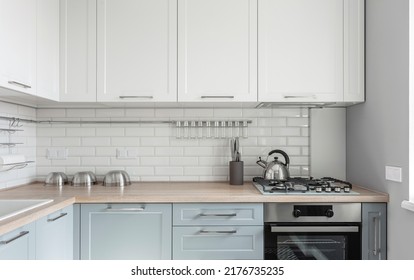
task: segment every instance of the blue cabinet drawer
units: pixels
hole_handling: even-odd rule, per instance
[[[263,226],[263,204],[257,203],[213,203],[209,204],[173,204],[173,226],[196,225],[254,225]]]
[[[192,227],[186,226],[184,227],[173,227],[173,259],[196,259],[200,260],[205,259],[217,260],[228,259],[232,260],[239,259],[263,259],[263,226],[224,226],[214,227],[210,226],[202,227]]]

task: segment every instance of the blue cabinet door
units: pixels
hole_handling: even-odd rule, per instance
[[[362,206],[362,260],[383,260],[387,259],[387,207],[386,203],[363,203]]]
[[[36,259],[45,260],[68,260],[73,259],[73,205],[65,208],[44,217],[36,221]]]
[[[161,259],[171,259],[171,248],[172,208],[170,204],[81,204],[81,259],[109,260],[146,259],[150,260]]]
[[[0,236],[0,260],[29,260],[34,259],[35,255],[35,227],[34,223],[32,223],[22,227]]]

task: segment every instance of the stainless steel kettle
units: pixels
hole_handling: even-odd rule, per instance
[[[264,168],[263,178],[265,179],[272,180],[279,180],[283,181],[288,179],[290,176],[289,172],[289,168],[290,160],[288,154],[281,150],[271,150],[273,151],[269,152],[268,156],[270,156],[277,153],[283,155],[285,162],[285,163],[282,162],[278,160],[278,157],[275,157],[273,161],[269,162],[262,160],[260,156],[259,159],[256,163],[260,166]]]

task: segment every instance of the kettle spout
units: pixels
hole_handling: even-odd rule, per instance
[[[256,161],[257,164],[263,168],[266,168],[267,166],[267,162],[261,159],[261,158],[260,156],[258,161]]]

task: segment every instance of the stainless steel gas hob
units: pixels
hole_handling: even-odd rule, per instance
[[[352,185],[351,183],[328,177],[324,177],[319,179],[315,179],[311,177],[293,177],[286,180],[268,180],[261,177],[253,177],[253,185],[264,195],[335,195],[356,195],[360,194],[352,190]]]

